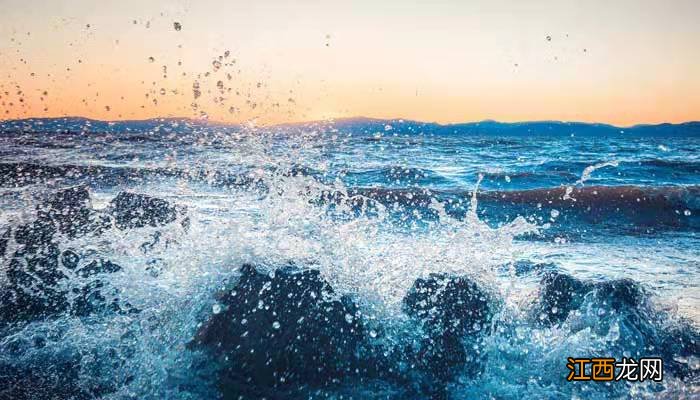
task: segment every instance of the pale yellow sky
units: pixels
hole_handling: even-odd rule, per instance
[[[347,116],[394,117],[443,122],[455,122],[491,119],[510,121],[554,119],[605,122],[623,125],[639,123],[676,122],[700,119],[700,1],[621,0],[617,1],[353,1],[174,1],[0,0],[0,118],[75,115],[104,119],[128,119],[167,116],[191,117],[206,113],[211,119],[236,122],[256,118],[261,124]],[[182,24],[182,30],[174,30],[174,21]],[[195,99],[195,85],[202,94]]]

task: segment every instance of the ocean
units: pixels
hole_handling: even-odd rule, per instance
[[[260,399],[441,399],[698,398],[700,387],[700,123],[619,128],[607,125],[548,122],[509,124],[493,122],[441,125],[399,120],[351,119],[276,126],[230,125],[183,119],[113,122],[60,118],[0,122],[0,398],[7,399]],[[567,358],[662,358],[663,381],[568,381]]]

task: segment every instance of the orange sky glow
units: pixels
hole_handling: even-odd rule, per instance
[[[161,117],[202,117],[225,122],[257,121],[266,124],[356,116],[410,119],[445,123],[492,119],[504,121],[549,120],[603,122],[621,125],[700,120],[700,39],[700,2],[682,0],[666,2],[646,0],[604,1],[408,1],[358,2],[261,0],[254,2],[204,0],[200,1],[90,2],[85,0],[41,1],[0,0],[0,119],[35,117],[78,116],[109,120]]]

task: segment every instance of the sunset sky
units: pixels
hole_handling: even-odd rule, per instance
[[[46,116],[81,116],[109,120],[175,116],[188,117],[206,116],[216,121],[273,123],[355,116],[411,119],[446,123],[490,119],[505,121],[543,120],[594,121],[623,125],[700,120],[700,1],[686,0],[555,1],[479,0],[408,1],[208,0],[170,1],[0,0],[0,119]]]

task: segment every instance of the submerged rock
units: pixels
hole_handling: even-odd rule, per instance
[[[582,306],[587,295],[591,300],[617,311],[640,307],[647,300],[647,295],[641,286],[633,280],[626,278],[600,282],[585,282],[564,273],[551,271],[544,274],[541,283],[539,298],[535,306],[535,320],[544,325],[560,323],[566,320],[571,311],[577,310]]]
[[[165,200],[138,193],[126,192],[120,192],[110,203],[108,211],[109,215],[114,218],[114,221],[117,228],[122,229],[140,228],[148,226],[155,227],[166,225],[176,220],[180,214],[184,214],[185,210]]]
[[[225,398],[254,398],[279,396],[303,388],[323,387],[336,384],[354,384],[380,381],[410,389],[412,394],[434,398],[444,397],[445,386],[459,370],[478,371],[482,358],[475,348],[488,329],[496,307],[490,295],[469,278],[434,275],[417,281],[404,300],[404,310],[414,320],[421,335],[417,349],[413,347],[414,337],[398,337],[386,342],[377,339],[377,331],[370,330],[354,303],[348,297],[338,297],[317,270],[289,266],[265,275],[251,265],[243,265],[239,280],[217,300],[210,317],[200,328],[189,347],[206,351],[220,365],[218,377],[219,386]]]
[[[263,274],[251,265],[243,265],[238,282],[218,300],[211,317],[198,332],[191,346],[211,352],[221,364],[220,387],[225,396],[235,398],[239,395],[262,395],[271,388],[286,388],[298,385],[324,385],[357,374],[362,366],[358,355],[364,336],[364,330],[357,307],[349,298],[336,296],[330,286],[316,270],[305,270],[294,267],[281,268],[270,274]]]
[[[468,369],[472,376],[480,371],[481,357],[476,346],[483,333],[489,330],[490,323],[495,311],[495,304],[490,295],[475,282],[467,277],[442,274],[431,274],[426,278],[418,278],[403,300],[405,312],[418,321],[421,326],[424,337],[421,342],[416,362],[424,372],[439,382],[452,379],[458,371]]]
[[[80,288],[66,289],[58,283],[71,278],[92,278],[100,274],[111,273],[121,270],[120,266],[108,260],[98,259],[81,261],[80,253],[69,249],[61,253],[58,246],[61,236],[73,239],[90,235],[99,236],[112,222],[121,229],[148,226],[160,226],[174,221],[183,210],[167,201],[148,196],[122,192],[112,202],[106,213],[92,209],[88,188],[84,186],[74,186],[55,192],[37,206],[35,220],[5,232],[0,236],[0,254],[5,254],[10,241],[14,239],[15,249],[10,258],[6,272],[6,285],[0,289],[0,321],[11,322],[27,321],[67,312],[83,315],[104,310],[127,312],[135,311],[131,306],[119,306],[114,289],[108,289],[106,284],[99,280],[90,281]]]
[[[71,238],[87,233],[91,226],[92,218],[95,214],[91,204],[90,196],[87,188],[83,186],[75,186],[56,192],[48,199],[37,207],[37,218],[36,222],[41,225],[52,225],[57,232],[68,235]]]
[[[7,246],[11,237],[12,232],[10,227],[9,229],[9,226],[4,232],[0,234],[0,257],[4,257],[7,250]]]
[[[700,358],[700,332],[689,322],[682,319],[673,318],[665,312],[654,307],[647,292],[639,283],[627,278],[599,282],[583,281],[561,272],[551,272],[544,275],[541,283],[540,296],[535,305],[533,319],[541,325],[547,326],[564,323],[574,311],[580,317],[576,329],[589,328],[595,337],[605,338],[607,348],[611,355],[625,355],[638,359],[642,357],[659,357],[663,359],[665,371],[684,379],[690,377],[694,379],[700,378],[700,370],[696,361]]]
[[[94,398],[96,394],[80,387],[79,370],[78,360],[63,360],[59,362],[53,359],[51,364],[43,365],[39,368],[18,367],[0,362],[0,399],[25,400],[50,400],[63,399],[86,400]]]
[[[543,324],[552,324],[564,321],[568,316],[571,311],[577,309],[583,300],[584,295],[588,289],[588,286],[579,280],[563,273],[555,272],[548,272],[542,277],[539,297],[539,301],[535,308],[536,321]]]
[[[426,325],[431,332],[464,335],[474,335],[481,331],[491,320],[494,310],[493,302],[490,295],[469,278],[461,276],[451,276],[444,274],[430,274],[426,279],[421,278],[417,279],[403,301],[405,310],[407,314],[420,320]]]

